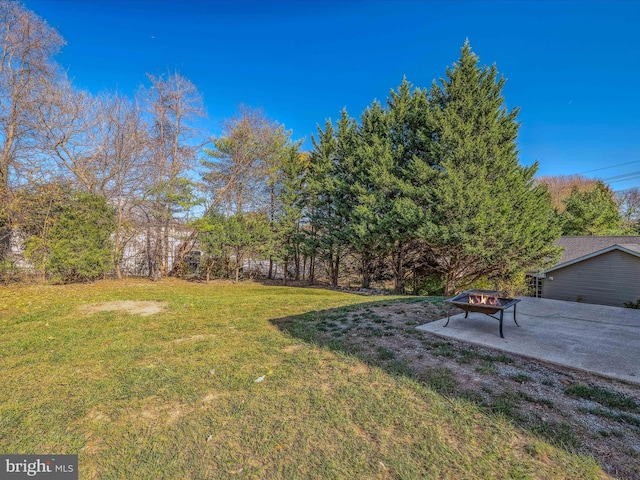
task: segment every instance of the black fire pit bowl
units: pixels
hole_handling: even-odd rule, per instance
[[[468,318],[468,312],[476,312],[485,314],[499,321],[499,325],[500,337],[504,339],[502,326],[503,324],[503,315],[505,310],[513,306],[513,320],[519,328],[516,318],[516,304],[521,300],[501,297],[497,291],[483,290],[467,290],[443,302],[449,305],[459,308],[465,312],[465,318]],[[488,303],[478,303],[482,297],[488,299]],[[447,321],[445,327],[449,324],[450,317],[448,308],[447,315]],[[470,298],[474,299],[476,303],[470,303]],[[492,315],[499,312],[499,318]]]

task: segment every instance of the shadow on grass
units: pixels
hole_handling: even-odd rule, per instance
[[[407,350],[424,351],[430,356],[460,361],[466,363],[472,360],[484,360],[487,370],[491,369],[491,362],[512,363],[511,357],[501,354],[489,355],[476,352],[472,349],[458,350],[449,342],[443,341],[425,340],[425,334],[414,329],[418,325],[439,319],[445,315],[441,297],[405,297],[407,298],[378,300],[367,303],[320,311],[314,311],[299,315],[272,320],[271,322],[281,330],[298,339],[356,357],[369,365],[379,367],[391,374],[406,376],[419,381],[441,394],[466,398],[478,403],[478,396],[461,388],[452,371],[441,365],[429,366],[428,359],[416,352],[417,362],[408,361],[402,353]]]
[[[460,398],[478,405],[487,414],[504,416],[517,426],[570,452],[585,451],[578,431],[566,422],[544,419],[539,415],[527,413],[521,408],[524,404],[551,411],[556,407],[549,399],[532,397],[517,385],[531,381],[525,374],[511,374],[515,387],[495,388],[496,382],[465,382],[461,371],[466,371],[467,377],[496,378],[497,370],[514,363],[514,359],[509,355],[445,341],[416,330],[415,326],[443,318],[446,314],[441,297],[411,297],[392,300],[388,299],[272,320],[280,330],[300,340],[327,348],[340,353],[354,356],[369,365],[378,367],[392,375],[406,376],[449,398]]]

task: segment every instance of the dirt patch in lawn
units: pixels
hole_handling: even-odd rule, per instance
[[[463,398],[475,403],[490,414],[502,415],[523,429],[567,450],[592,455],[609,474],[622,479],[640,479],[640,387],[630,384],[519,357],[515,355],[441,338],[435,335],[416,330],[416,326],[443,318],[447,314],[439,302],[412,299],[405,301],[382,301],[356,308],[329,310],[312,318],[304,317],[281,320],[280,326],[302,336],[355,355],[369,364],[380,366],[390,373],[410,376],[446,396]]]
[[[80,307],[80,311],[85,315],[89,315],[100,312],[113,311],[120,311],[135,315],[139,315],[144,317],[156,314],[161,313],[167,310],[167,302],[147,301],[135,301],[128,300],[124,301],[114,301],[97,303],[84,305]]]
[[[176,422],[186,414],[191,409],[183,404],[176,402],[166,402],[162,399],[154,396],[147,399],[144,404],[142,410],[134,415],[134,419],[141,419],[148,424],[156,426],[163,425],[170,425]]]
[[[197,335],[190,335],[192,336],[178,338],[173,340],[173,343],[177,343],[177,344],[189,342],[196,342],[206,340],[210,338],[215,337],[215,335],[195,334]]]

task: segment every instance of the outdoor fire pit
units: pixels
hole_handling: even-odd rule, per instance
[[[519,299],[503,298],[499,296],[499,292],[486,290],[467,290],[443,302],[449,305],[453,305],[465,311],[465,318],[468,318],[468,312],[476,312],[485,314],[499,321],[499,327],[500,337],[504,339],[502,326],[504,310],[513,307],[513,320],[519,328],[519,325],[516,320],[516,304],[520,301]],[[448,325],[450,319],[449,310],[447,312],[447,321],[445,327]],[[492,315],[498,312],[500,313],[499,317]]]

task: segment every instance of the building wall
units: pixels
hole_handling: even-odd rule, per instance
[[[640,299],[640,258],[618,250],[614,250],[603,254],[548,273],[543,281],[542,290],[542,298],[556,299],[623,307],[624,302],[634,301]]]

